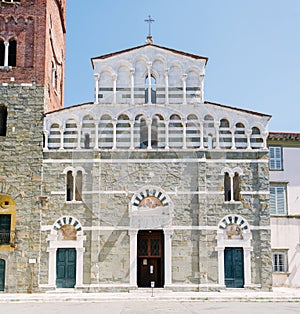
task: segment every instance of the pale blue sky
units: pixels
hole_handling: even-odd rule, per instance
[[[300,112],[300,0],[147,0],[67,0],[67,42],[65,106],[93,101],[93,73],[90,58],[144,44],[148,31],[148,25],[143,21],[150,14],[156,20],[152,25],[152,35],[156,44],[204,56],[209,58],[206,70],[205,87],[205,100],[273,115],[269,131],[300,132],[299,116]]]

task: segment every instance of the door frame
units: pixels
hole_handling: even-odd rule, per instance
[[[75,288],[83,286],[83,256],[85,251],[84,244],[85,239],[86,241],[86,236],[83,235],[83,231],[82,227],[80,223],[76,218],[69,216],[64,216],[57,220],[52,227],[51,232],[47,239],[49,242],[49,247],[46,249],[49,254],[49,259],[48,280],[48,284],[43,286],[56,288],[56,254],[58,248],[72,248],[76,249],[76,283]],[[77,234],[77,240],[58,240],[58,231],[62,226],[66,224],[64,221],[69,222],[72,220],[72,225],[76,226]]]
[[[244,267],[244,288],[249,288],[255,286],[255,285],[251,283],[252,278],[251,275],[251,253],[253,250],[251,243],[252,238],[252,234],[248,223],[246,219],[241,216],[237,215],[228,215],[221,219],[218,225],[217,234],[217,245],[216,250],[218,253],[218,283],[222,288],[226,288],[225,283],[224,253],[226,247],[235,248],[243,248],[244,256],[244,261],[243,259]],[[231,221],[234,221],[237,220],[237,224],[241,226],[242,232],[242,239],[228,239],[224,231],[227,225],[229,225]]]
[[[142,287],[138,285],[140,283],[142,274],[141,273],[142,264],[141,266],[142,261],[147,260],[147,266],[152,267],[148,263],[152,260],[156,260],[155,265],[156,263],[156,269],[160,272],[156,273],[158,282],[156,282],[154,287],[158,287],[160,288],[164,287],[164,263],[165,265],[164,258],[164,234],[163,230],[139,230],[137,237],[137,283],[138,287]],[[151,255],[151,240],[159,240],[159,251],[158,255]],[[147,240],[147,254],[141,254],[139,246],[139,242],[142,238]]]

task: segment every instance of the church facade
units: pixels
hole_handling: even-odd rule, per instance
[[[6,121],[5,134],[0,139],[2,159],[8,158],[12,144],[22,154],[17,161],[13,157],[1,165],[1,226],[9,226],[10,239],[6,241],[6,249],[0,245],[0,273],[5,291],[13,292],[30,291],[48,291],[65,288],[88,292],[109,291],[126,291],[151,287],[180,291],[201,291],[231,288],[246,288],[270,290],[272,285],[272,270],[269,201],[269,152],[267,146],[269,115],[209,102],[204,100],[204,81],[208,58],[156,45],[149,35],[146,44],[93,58],[94,80],[94,101],[65,108],[55,97],[63,94],[63,57],[55,47],[64,47],[64,1],[43,1],[56,8],[62,27],[51,30],[55,36],[49,40],[53,47],[45,52],[51,62],[42,81],[23,84],[10,79],[1,86],[2,121]],[[2,74],[18,70],[18,58],[15,66],[4,65]],[[30,130],[26,134],[15,119],[17,114]],[[34,117],[28,107],[36,108],[36,101],[40,101]],[[14,270],[24,269],[23,280]],[[40,90],[40,97],[26,97],[30,93],[35,94]],[[25,179],[20,181],[19,168]],[[20,99],[29,99],[27,106]],[[61,38],[62,42],[55,42],[53,38]],[[13,98],[17,90],[19,94],[18,99]],[[30,156],[24,152],[30,148]],[[52,16],[51,8],[47,20]]]

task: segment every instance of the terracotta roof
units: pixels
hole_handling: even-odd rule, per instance
[[[280,132],[269,132],[269,136],[268,139],[271,140],[292,140],[299,141],[300,139],[300,133],[281,132]]]
[[[272,116],[268,114],[265,114],[257,112],[244,109],[234,107],[222,104],[206,101],[203,102],[206,104],[210,104],[215,106],[219,106],[219,107],[231,109],[244,112],[247,113],[261,116],[265,116],[271,118]]]
[[[146,44],[130,48],[112,53],[107,54],[96,57],[91,58],[92,64],[94,69],[94,65],[93,61],[99,59],[104,59],[108,58],[124,53],[132,51],[149,46],[153,46],[154,47],[172,52],[178,54],[196,59],[203,59],[205,60],[205,64],[207,64],[209,58],[201,56],[185,52],[162,46],[157,45],[152,43],[146,43]]]

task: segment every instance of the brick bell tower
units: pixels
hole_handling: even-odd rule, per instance
[[[0,84],[9,85],[23,84],[23,86],[33,84],[44,85],[45,89],[45,100],[44,113],[63,108],[64,90],[65,52],[66,18],[66,0],[0,0]]]
[[[39,291],[39,264],[41,252],[40,221],[44,199],[41,194],[43,165],[43,135],[44,113],[63,108],[64,88],[66,13],[66,0],[0,0],[0,291],[15,293]]]

